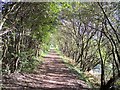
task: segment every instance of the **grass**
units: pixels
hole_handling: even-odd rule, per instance
[[[86,77],[85,73],[79,69],[79,68],[74,66],[73,64],[69,63],[69,58],[67,58],[63,56],[62,58],[67,67],[75,74],[77,75],[80,80],[84,81],[88,84],[89,88],[93,88],[93,86],[91,82],[90,82],[88,77]]]
[[[75,64],[70,63],[70,58],[66,57],[58,50],[55,51],[59,54],[60,54],[60,55],[62,59],[66,65],[71,71],[72,72],[77,75],[79,79],[84,81],[88,84],[89,88],[94,88],[93,84],[90,82],[89,77],[87,77],[87,75],[81,70],[79,70],[81,69],[76,66],[73,65]]]

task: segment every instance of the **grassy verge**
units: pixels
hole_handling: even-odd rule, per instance
[[[94,87],[90,80],[89,81],[89,77],[81,70],[80,71],[80,67],[79,69],[78,67],[73,65],[73,64],[70,63],[70,58],[69,58],[65,56],[58,50],[55,51],[59,54],[60,54],[60,55],[62,59],[66,65],[73,73],[77,75],[79,79],[85,81],[86,83],[89,87],[90,88],[94,88]]]
[[[90,82],[88,77],[87,77],[83,71],[82,71],[77,67],[76,67],[70,63],[69,64],[69,59],[63,56],[62,58],[64,62],[71,71],[78,76],[79,79],[86,82],[88,84],[89,88],[93,88],[93,86],[91,82]]]

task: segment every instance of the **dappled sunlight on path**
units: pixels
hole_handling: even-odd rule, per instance
[[[14,75],[14,79],[8,81],[10,82],[7,82],[7,81],[4,83],[9,83],[9,85],[11,81],[13,83],[11,88],[13,89],[6,89],[9,90],[17,90],[15,89],[20,90],[87,90],[88,86],[86,85],[84,81],[78,79],[78,77],[70,70],[69,69],[64,63],[60,57],[59,54],[55,54],[57,53],[53,50],[51,50],[49,54],[45,56],[44,55],[44,60],[43,64],[38,66],[38,68],[34,73],[30,74],[18,74]],[[11,76],[12,78],[12,75]],[[9,86],[10,88],[10,85]]]

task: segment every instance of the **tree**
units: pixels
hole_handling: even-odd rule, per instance
[[[119,18],[118,14],[119,10],[119,4],[117,3],[65,3],[65,6],[64,3],[63,4],[64,7],[60,14],[60,18],[61,24],[59,27],[60,31],[59,29],[60,36],[59,34],[58,38],[60,50],[67,56],[70,57],[75,60],[77,66],[78,64],[83,71],[88,71],[95,67],[96,65],[101,64],[101,90],[107,89],[114,85],[115,81],[119,78],[119,67],[120,63],[119,62],[120,58],[119,52],[120,48],[119,41],[120,36],[119,33],[119,22],[118,18]],[[107,69],[112,65],[111,70]],[[108,70],[110,73],[109,72],[110,77],[106,77],[108,76]],[[68,10],[68,6],[70,7]]]
[[[3,10],[3,17],[7,17],[4,23],[2,30],[5,31],[9,31],[5,33],[0,34],[2,35],[3,47],[2,64],[3,70],[5,70],[8,74],[8,72],[12,73],[25,70],[29,70],[30,66],[32,68],[31,66],[36,66],[34,65],[33,65],[35,60],[34,59],[34,58],[39,56],[39,50],[43,43],[46,44],[47,44],[50,38],[50,33],[53,33],[54,31],[54,27],[53,23],[55,19],[51,16],[50,9],[50,3],[28,3],[30,2],[24,3],[17,2],[15,3],[8,3],[3,5],[4,9]],[[15,4],[15,8],[13,8],[13,4],[14,6]],[[13,9],[11,11],[11,6]],[[7,9],[9,9],[10,7],[10,10]]]

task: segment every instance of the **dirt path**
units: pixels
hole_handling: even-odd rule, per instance
[[[4,90],[88,90],[87,87],[87,86],[84,81],[78,79],[76,75],[72,72],[71,71],[67,66],[66,68],[66,66],[58,54],[56,54],[56,52],[52,50],[48,55],[44,57],[45,60],[42,65],[40,65],[38,69],[35,73],[31,74],[18,74],[14,75],[14,79],[9,79],[8,77],[8,81],[6,78],[5,84],[7,87],[7,83],[9,88],[8,88]],[[13,75],[10,76],[13,77]]]

